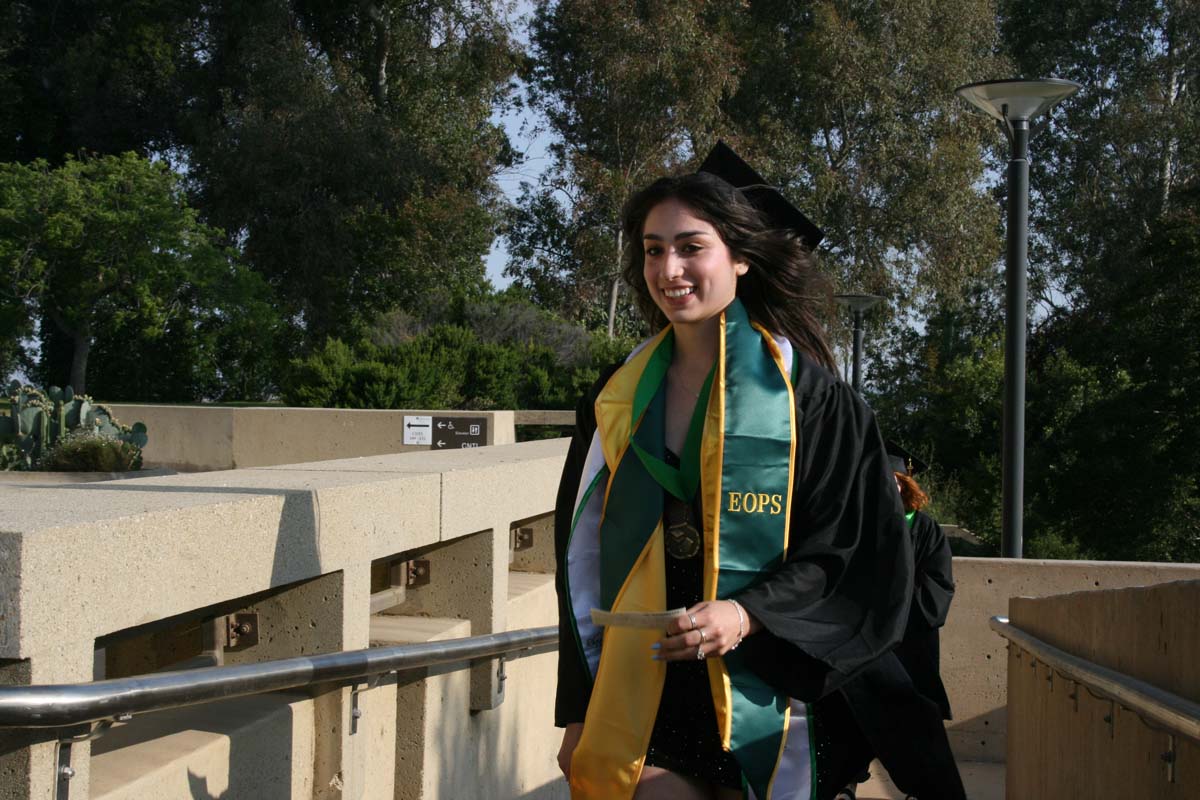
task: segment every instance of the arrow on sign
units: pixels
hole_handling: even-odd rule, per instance
[[[445,442],[439,439],[437,443],[438,448],[439,447],[443,447],[445,446]]]
[[[445,423],[444,421],[440,421],[436,424],[439,429],[443,429],[445,427]]]
[[[421,425],[423,424],[416,424],[409,422],[411,423],[406,423],[406,427],[411,428],[428,428],[431,426],[427,424]]]

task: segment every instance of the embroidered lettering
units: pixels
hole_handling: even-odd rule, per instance
[[[768,513],[772,515],[778,515],[782,513],[783,495],[758,492],[736,492],[730,491],[728,495],[728,504],[727,511],[734,513]]]

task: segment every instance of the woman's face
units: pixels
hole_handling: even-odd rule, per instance
[[[729,249],[711,224],[697,216],[688,206],[671,198],[653,207],[647,216],[643,226],[644,278],[652,298],[670,322],[676,325],[701,323],[718,315],[734,300],[738,277],[747,273],[748,264],[734,260]]]

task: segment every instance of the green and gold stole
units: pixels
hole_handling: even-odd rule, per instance
[[[609,380],[596,401],[597,439],[604,458],[583,481],[571,536],[574,541],[589,524],[595,528],[598,589],[579,596],[615,612],[662,612],[666,602],[662,488],[686,494],[698,482],[703,504],[704,599],[732,597],[779,566],[787,550],[795,450],[795,405],[784,354],[769,333],[752,322],[737,299],[721,316],[719,353],[706,406],[694,419],[696,453],[685,453],[677,475],[662,463],[664,418],[663,381],[671,359],[673,333],[669,327],[633,355]],[[666,663],[652,660],[651,645],[663,635],[659,632],[613,626],[604,630],[584,731],[571,765],[572,798],[631,798],[640,777],[665,678]],[[771,794],[789,728],[790,702],[748,670],[738,650],[707,661],[712,698],[696,698],[696,702],[713,702],[722,742],[734,755],[755,798],[766,800]],[[580,584],[589,576],[581,556],[571,568],[569,583]],[[574,609],[581,622],[587,609]]]

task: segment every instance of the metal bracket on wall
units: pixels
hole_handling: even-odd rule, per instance
[[[1167,781],[1172,784],[1176,783],[1176,760],[1177,756],[1176,747],[1176,736],[1173,734],[1168,734],[1168,749],[1160,756],[1166,765],[1167,777]]]
[[[511,549],[515,552],[532,549],[534,545],[534,532],[532,527],[521,527],[512,531]]]
[[[363,712],[359,706],[359,696],[361,692],[376,688],[385,677],[395,673],[380,673],[370,676],[365,682],[354,685],[351,690],[350,729],[350,735],[355,735],[358,731],[359,720],[363,717]]]
[[[257,645],[259,636],[259,621],[257,613],[248,612],[232,614],[226,617],[226,643],[224,649],[228,651],[238,651]]]
[[[70,782],[77,773],[71,765],[71,752],[74,744],[98,739],[112,727],[114,720],[102,720],[91,727],[88,732],[80,735],[63,738],[58,741],[57,756],[55,764],[56,778],[55,800],[69,800],[70,792]],[[130,717],[126,715],[119,719],[123,722]]]
[[[431,571],[429,559],[414,559],[407,562],[407,571],[405,584],[406,588],[414,588],[424,586],[429,584],[431,580]]]

